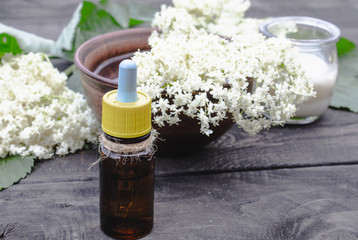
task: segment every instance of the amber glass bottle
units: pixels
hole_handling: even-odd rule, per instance
[[[100,163],[100,213],[101,227],[103,232],[112,237],[122,239],[136,239],[145,236],[151,231],[153,224],[154,178],[154,159],[151,152],[145,151],[130,154],[126,156],[122,156],[113,153],[106,157],[101,149],[101,154],[103,159]],[[142,137],[131,139],[121,139],[117,138],[114,140],[122,144],[127,144],[136,143],[144,140],[150,136],[150,133]],[[109,135],[105,135],[106,139],[111,139]],[[128,161],[124,164],[123,160]],[[136,160],[131,161],[131,158]]]
[[[153,137],[151,135],[151,98],[146,94],[136,90],[136,74],[137,66],[133,61],[125,60],[120,64],[119,71],[119,86],[117,90],[106,93],[103,98],[102,105],[102,125],[103,133],[100,138],[100,153],[101,155],[99,164],[100,172],[100,214],[101,228],[104,233],[114,238],[121,239],[137,239],[150,233],[153,226],[154,179]]]

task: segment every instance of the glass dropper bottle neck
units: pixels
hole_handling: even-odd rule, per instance
[[[148,133],[142,136],[133,138],[122,138],[111,136],[103,132],[104,135],[107,140],[117,143],[124,144],[133,144],[145,141],[146,140],[151,136],[151,132]]]

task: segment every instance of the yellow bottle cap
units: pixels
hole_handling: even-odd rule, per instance
[[[107,134],[114,137],[123,138],[134,138],[138,137],[143,136],[151,131],[151,100],[150,96],[137,90],[138,100],[134,102],[124,103],[126,102],[120,102],[116,100],[117,90],[114,90],[107,93],[103,96],[102,105],[102,130]]]

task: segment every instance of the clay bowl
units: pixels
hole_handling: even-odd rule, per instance
[[[130,58],[139,49],[142,51],[150,50],[150,47],[147,42],[149,36],[154,29],[150,28],[138,28],[132,29],[122,30],[101,35],[86,42],[79,47],[75,54],[75,62],[80,71],[80,76],[86,99],[97,117],[101,122],[102,106],[102,98],[105,93],[112,90],[117,89],[118,66],[122,60]],[[162,155],[170,155],[187,154],[199,149],[213,141],[222,135],[233,126],[234,122],[230,119],[223,120],[218,126],[210,128],[215,132],[209,137],[200,133],[200,126],[198,121],[183,115],[179,118],[182,120],[178,125],[167,126],[159,128],[157,125],[152,125],[160,134],[160,138],[165,141],[157,140],[158,149],[158,153]]]

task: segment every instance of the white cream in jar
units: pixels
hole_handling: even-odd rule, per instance
[[[337,76],[338,66],[338,61],[336,43],[340,35],[340,30],[334,25],[326,21],[310,17],[296,16],[287,16],[285,17],[276,17],[268,19],[260,25],[260,32],[269,37],[275,37],[279,36],[284,37],[291,41],[294,47],[298,48],[299,54],[298,61],[306,70],[314,86],[316,93],[316,97],[309,100],[297,106],[297,110],[294,117],[285,123],[292,124],[305,124],[313,122],[319,118],[326,110],[330,104]]]
[[[310,78],[314,85],[314,89],[316,92],[316,97],[309,100],[297,106],[299,111],[296,111],[296,118],[303,118],[313,116],[319,116],[323,114],[329,106],[331,101],[334,87],[336,82],[337,74],[337,67],[329,65],[321,58],[312,54],[300,54],[298,60],[301,65],[305,68]]]

